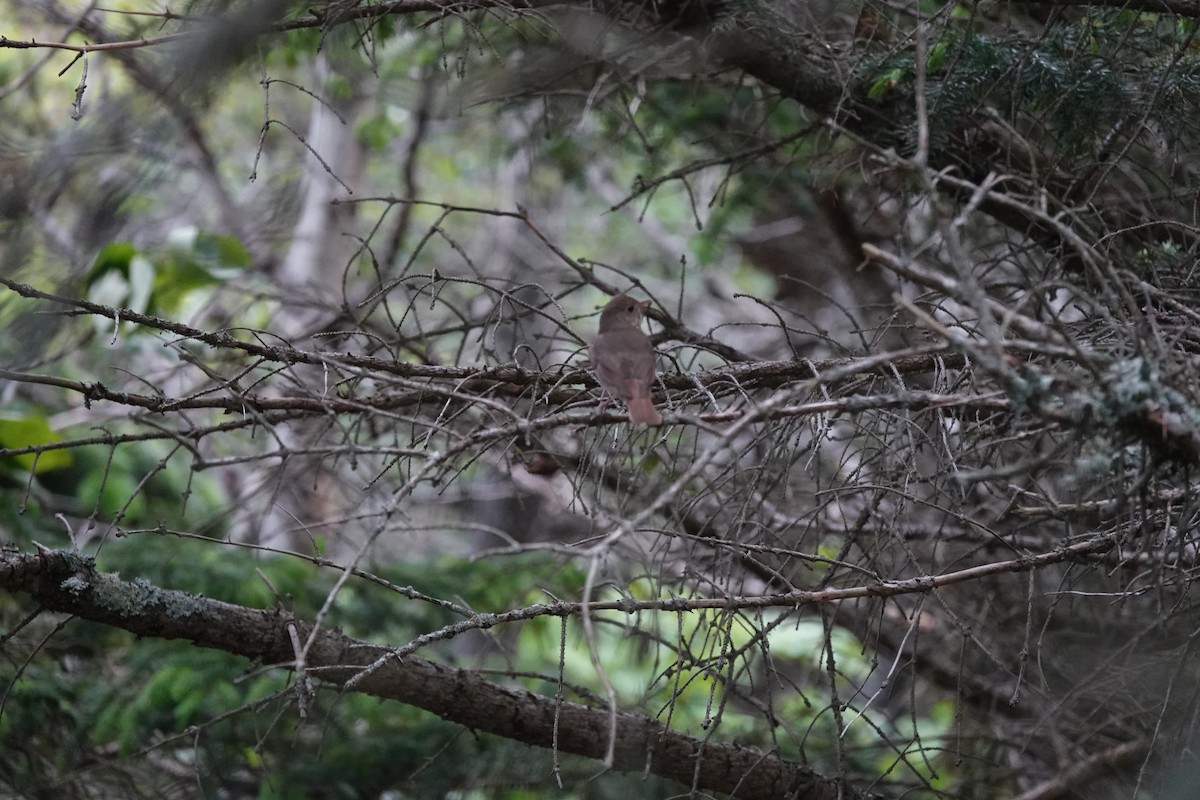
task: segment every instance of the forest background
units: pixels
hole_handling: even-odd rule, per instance
[[[511,798],[1191,798],[1197,772],[1197,465],[1200,461],[1200,54],[1196,0],[973,2],[845,0],[384,0],[77,3],[11,0],[0,5],[0,539],[0,794],[16,797]],[[654,396],[665,424],[631,427],[620,404],[604,405],[586,360],[600,307],[619,291],[650,302],[646,326],[661,356]]]

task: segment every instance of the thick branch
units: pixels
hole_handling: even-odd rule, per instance
[[[1137,739],[1117,745],[1083,760],[1064,767],[1061,773],[1025,792],[1014,800],[1053,800],[1070,795],[1078,790],[1089,781],[1110,771],[1116,770],[1138,759],[1143,759],[1150,744],[1144,739]]]
[[[288,628],[295,625],[301,640],[308,639],[313,627],[283,610],[259,610],[161,588],[142,582],[127,582],[96,570],[92,561],[63,550],[32,555],[5,551],[0,557],[0,588],[29,595],[47,609],[124,629],[139,636],[178,639],[268,663],[292,666],[296,660]],[[383,666],[364,676],[362,668],[389,654],[390,650],[325,629],[317,634],[304,662],[312,676],[338,686],[355,679],[355,690],[425,709],[448,721],[531,745],[551,747],[557,718],[558,749],[593,758],[603,758],[608,745],[610,714],[600,710],[498,685],[469,670],[451,668],[410,654],[401,661],[387,659]],[[648,771],[703,790],[734,794],[738,799],[865,800],[879,795],[855,791],[802,766],[753,749],[730,744],[714,744],[675,732],[648,717],[620,712],[618,716],[614,766],[622,771]]]

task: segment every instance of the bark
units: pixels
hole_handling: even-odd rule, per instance
[[[180,640],[294,670],[298,661],[289,629],[294,626],[299,642],[308,641],[313,626],[282,609],[254,609],[159,587],[142,580],[130,582],[97,571],[92,561],[76,553],[52,550],[29,555],[6,549],[0,556],[0,588],[15,594],[27,594],[44,608],[127,630],[138,636]],[[333,630],[318,630],[302,663],[310,677],[338,687],[352,683],[353,690],[423,708],[447,721],[531,745],[552,747],[556,717],[558,750],[593,758],[604,758],[608,744],[611,720],[609,711],[566,702],[485,680],[472,670],[453,668],[409,654],[400,661],[388,657],[390,649],[349,637]],[[879,795],[862,792],[769,753],[733,744],[714,744],[670,730],[652,718],[628,713],[617,713],[614,768],[626,771],[647,771],[701,790],[720,792],[744,800],[868,800]],[[364,668],[383,660],[382,665],[364,675]]]

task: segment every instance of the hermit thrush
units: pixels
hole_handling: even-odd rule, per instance
[[[599,323],[599,333],[590,349],[591,362],[598,381],[607,392],[624,402],[628,408],[631,422],[660,426],[662,419],[651,400],[650,390],[655,378],[656,354],[648,336],[640,329],[640,322],[649,303],[636,301],[625,295],[617,295],[603,308]]]

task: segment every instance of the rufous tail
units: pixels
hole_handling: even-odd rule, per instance
[[[631,396],[627,403],[631,422],[637,424],[644,424],[657,426],[662,424],[662,417],[653,404],[648,393]]]

